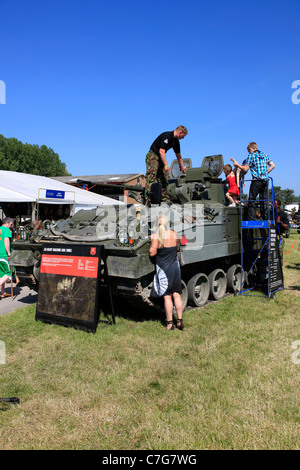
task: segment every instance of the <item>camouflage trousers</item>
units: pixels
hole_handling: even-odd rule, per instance
[[[162,191],[162,201],[170,201],[170,198],[167,193],[168,177],[169,176],[165,169],[160,157],[153,152],[149,151],[146,156],[146,193],[150,192],[152,183],[158,182],[161,183]]]

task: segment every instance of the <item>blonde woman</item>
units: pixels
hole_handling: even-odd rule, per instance
[[[151,237],[151,246],[149,252],[151,257],[156,256],[155,262],[156,266],[156,272],[154,278],[151,296],[156,297],[163,297],[166,316],[167,330],[174,330],[173,315],[173,300],[177,315],[177,328],[183,330],[184,327],[182,319],[183,307],[181,297],[182,290],[181,285],[181,275],[179,263],[177,257],[177,253],[179,246],[179,239],[175,231],[169,229],[168,218],[164,215],[160,215],[158,219],[158,231]]]

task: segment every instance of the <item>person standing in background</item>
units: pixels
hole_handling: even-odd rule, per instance
[[[5,283],[11,280],[11,269],[9,263],[9,259],[11,252],[11,244],[12,234],[11,232],[13,228],[14,223],[13,219],[9,218],[5,218],[2,222],[2,226],[0,228],[0,289],[1,295],[0,293],[0,298],[9,297],[10,294],[5,293]]]

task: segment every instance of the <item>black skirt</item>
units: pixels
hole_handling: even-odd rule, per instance
[[[151,294],[152,297],[160,297],[173,294],[175,292],[182,293],[181,280],[181,273],[179,263],[177,257],[177,246],[173,247],[165,247],[158,250],[156,257],[156,272],[155,272]]]

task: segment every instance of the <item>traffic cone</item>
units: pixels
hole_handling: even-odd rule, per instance
[[[291,248],[294,248],[294,245],[292,243]]]
[[[287,250],[286,252],[287,256],[289,254],[289,250]]]

